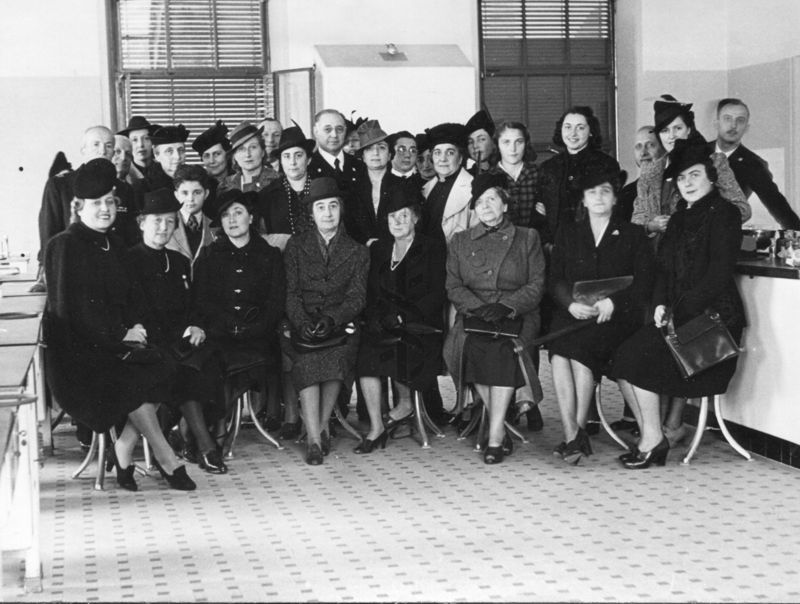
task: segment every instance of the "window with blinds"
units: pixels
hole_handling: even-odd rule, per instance
[[[555,123],[565,109],[573,105],[590,105],[601,120],[604,150],[611,152],[615,149],[614,133],[613,0],[479,0],[482,60],[481,68],[483,101],[496,121],[510,119],[522,121],[528,125],[536,152],[546,151],[552,147],[552,136]]]
[[[112,0],[115,33],[118,123],[123,125],[133,115],[144,115],[150,122],[171,125],[182,123],[191,133],[188,143],[217,120],[223,120],[231,129],[242,120],[256,121],[273,113],[272,84],[268,71],[265,0]],[[186,146],[190,161],[199,161],[192,150]]]

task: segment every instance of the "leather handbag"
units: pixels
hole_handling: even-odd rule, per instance
[[[301,353],[315,352],[321,350],[345,344],[350,335],[355,333],[355,328],[353,322],[336,329],[323,339],[318,338],[308,339],[303,338],[296,332],[292,331],[291,336],[291,344],[296,352]]]
[[[662,334],[667,346],[676,362],[681,375],[687,380],[720,363],[739,355],[741,350],[723,322],[717,312],[707,311],[675,329],[672,314],[669,314],[666,327],[662,328]]]
[[[123,362],[131,364],[153,364],[161,362],[163,358],[160,351],[156,348],[138,342],[128,341],[123,341],[128,350],[117,355]]]
[[[522,317],[507,318],[495,323],[491,323],[476,316],[468,316],[464,317],[463,321],[464,331],[471,334],[478,334],[497,338],[501,337],[518,338],[522,330],[523,321]]]

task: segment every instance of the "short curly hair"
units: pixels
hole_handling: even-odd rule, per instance
[[[572,114],[578,114],[584,116],[590,129],[590,135],[588,143],[588,147],[594,149],[600,148],[602,144],[602,140],[601,129],[599,120],[594,113],[591,107],[587,106],[572,106],[564,112],[556,122],[552,140],[555,145],[559,147],[566,147],[561,134],[563,123],[567,115]]]

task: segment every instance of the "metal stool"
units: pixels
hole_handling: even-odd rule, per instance
[[[474,448],[477,452],[483,450],[483,444],[486,439],[486,421],[488,418],[488,412],[483,401],[479,399],[481,401],[472,407],[472,415],[470,421],[458,435],[458,440],[463,440],[477,428],[476,440]],[[504,425],[507,432],[525,444],[530,442],[523,434],[512,425],[509,421],[505,420]]]
[[[431,448],[427,432],[425,428],[428,427],[435,437],[444,439],[445,435],[431,419],[424,405],[420,391],[409,389],[413,403],[413,409],[407,420],[415,419],[416,420],[411,426],[415,428],[420,437],[420,446],[424,449]],[[393,439],[393,432],[400,426],[395,426],[391,431],[390,435]],[[389,378],[390,390],[392,381]]]
[[[104,490],[104,484],[106,469],[106,451],[109,437],[113,446],[117,438],[115,429],[113,427],[108,430],[108,435],[104,432],[93,432],[91,442],[88,450],[80,466],[72,475],[72,479],[77,479],[86,469],[91,463],[96,456],[97,462],[97,466],[94,485],[94,490],[100,491]],[[143,475],[148,475],[148,471],[153,469],[151,454],[150,448],[146,438],[142,435],[142,440],[145,462],[144,468],[138,464],[134,464],[137,472]]]

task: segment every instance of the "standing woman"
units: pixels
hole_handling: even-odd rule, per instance
[[[299,351],[302,344],[323,345],[333,337],[346,333],[346,327],[358,317],[365,305],[367,272],[369,267],[369,255],[367,249],[353,241],[347,234],[342,223],[342,194],[333,178],[323,177],[312,180],[305,202],[311,209],[315,228],[290,239],[285,252],[287,293],[286,306],[290,335],[282,339],[283,350],[291,362],[291,378],[299,396],[307,437],[307,464],[320,465],[330,449],[329,420],[342,384],[352,384],[358,344],[357,330],[336,344],[314,350]]]
[[[473,177],[488,170],[497,163],[498,157],[496,143],[494,138],[495,132],[495,125],[487,111],[482,109],[473,115],[467,122],[465,126],[468,137],[468,150],[469,156],[474,162],[468,171]]]
[[[589,106],[574,106],[565,111],[557,122],[552,140],[555,146],[565,149],[540,165],[540,185],[543,205],[540,209],[547,219],[543,235],[543,243],[548,247],[552,244],[554,236],[561,224],[574,222],[582,218],[584,211],[581,202],[583,192],[578,189],[576,179],[587,169],[597,168],[607,172],[619,172],[619,166],[616,160],[600,150],[602,140],[599,121]]]
[[[431,152],[436,176],[424,185],[423,194],[426,199],[423,209],[423,231],[426,236],[439,238],[449,242],[455,233],[467,230],[474,221],[470,203],[472,177],[464,167],[466,159],[466,130],[463,125],[454,123],[442,123],[426,131]]]
[[[553,340],[549,346],[554,387],[559,405],[565,439],[555,450],[555,454],[574,464],[584,455],[590,455],[592,451],[586,427],[595,384],[600,380],[617,347],[643,325],[644,314],[651,296],[654,273],[654,261],[652,251],[641,227],[620,219],[613,213],[618,193],[624,184],[625,173],[586,172],[580,179],[586,217],[579,222],[562,225],[556,235],[551,258],[549,288],[556,305],[551,330],[555,332],[587,319],[595,318],[596,322]],[[572,297],[574,282],[628,276],[633,276],[633,283],[623,290],[595,300],[576,300]]]
[[[470,206],[474,205],[478,221],[470,230],[455,234],[448,248],[446,288],[457,313],[454,326],[448,333],[444,345],[444,355],[448,368],[456,383],[473,383],[485,404],[489,417],[489,438],[483,461],[488,464],[500,463],[510,450],[510,439],[506,440],[504,423],[508,407],[515,389],[525,385],[524,377],[518,365],[513,342],[508,338],[473,335],[467,339],[463,324],[466,316],[475,316],[492,324],[508,318],[523,318],[519,338],[525,346],[536,337],[539,327],[539,304],[544,288],[545,265],[538,234],[535,230],[516,226],[504,215],[510,199],[504,188],[504,176],[485,173],[473,180]],[[529,375],[534,375],[532,365],[528,370]],[[535,400],[532,392],[526,400]],[[462,354],[465,373],[462,377]]]
[[[277,179],[278,175],[269,163],[269,159],[266,150],[266,145],[262,137],[262,128],[258,128],[249,122],[244,121],[233,130],[230,136],[231,151],[228,153],[232,156],[235,173],[223,179],[218,188],[218,193],[228,190],[235,189],[245,192],[262,190],[272,181]]]
[[[82,166],[76,173],[74,189],[77,200],[73,203],[79,220],[49,241],[44,261],[49,294],[44,319],[48,384],[59,403],[71,416],[100,433],[124,422],[125,427],[114,445],[118,485],[128,490],[137,490],[132,456],[139,432],[147,438],[165,477],[172,488],[192,491],[196,486],[179,463],[160,429],[156,415],[157,403],[169,400],[174,372],[171,365],[152,357],[148,364],[127,362],[122,358],[131,351],[131,345],[143,346],[147,344],[148,335],[132,303],[133,283],[125,268],[123,247],[109,232],[116,216],[116,201],[113,190],[117,174],[112,163],[105,159],[95,159]]]
[[[653,463],[664,466],[670,445],[662,430],[659,394],[685,398],[693,398],[724,393],[736,369],[737,358],[730,359],[688,379],[682,378],[660,331],[668,308],[673,314],[675,327],[679,327],[702,313],[712,311],[718,313],[735,340],[739,341],[745,322],[743,305],[734,280],[734,271],[741,243],[741,215],[735,206],[721,196],[716,186],[717,172],[705,145],[692,145],[690,141],[679,141],[672,151],[671,164],[666,173],[667,177],[674,178],[686,207],[679,209],[671,216],[657,255],[657,272],[653,300],[655,308],[652,323],[638,331],[618,349],[614,359],[613,372],[640,425],[641,435],[637,450],[622,460],[626,467],[632,469],[648,468]]]

